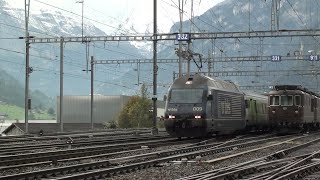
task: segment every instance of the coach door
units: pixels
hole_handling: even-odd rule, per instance
[[[250,110],[252,122],[254,122],[255,125],[257,122],[257,105],[256,100],[250,99]]]
[[[313,97],[311,100],[311,110],[314,111],[314,122],[318,121],[317,120],[317,118],[318,112],[317,112],[318,110],[317,106],[318,102],[317,103],[318,99],[317,97]]]

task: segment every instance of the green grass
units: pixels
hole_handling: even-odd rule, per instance
[[[8,115],[9,116],[4,119],[7,119],[12,120],[17,119],[25,119],[25,109],[17,106],[4,104],[0,104],[0,113]],[[38,112],[33,114],[33,118],[31,118],[30,114],[30,110],[29,112],[29,118],[32,119],[55,119],[56,117],[52,115],[49,115],[46,111]]]

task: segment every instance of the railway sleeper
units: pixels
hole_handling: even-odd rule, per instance
[[[308,164],[303,166],[297,167],[293,169],[287,170],[286,173],[288,173],[276,179],[291,178],[297,176],[300,178],[304,177],[320,170],[320,163],[317,162],[317,163]]]

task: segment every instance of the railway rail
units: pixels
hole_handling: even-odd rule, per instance
[[[150,130],[144,129],[138,130],[140,129],[135,129],[137,130],[107,130],[95,132],[90,131],[86,132],[75,132],[65,133],[49,134],[44,136],[34,135],[28,134],[30,135],[9,136],[0,136],[0,144],[4,144],[8,145],[8,143],[13,143],[11,144],[20,143],[34,143],[51,140],[66,140],[70,138],[75,139],[86,139],[94,137],[107,137],[122,136],[139,135],[143,135],[150,134]],[[166,134],[164,130],[159,132],[161,133],[159,134]]]
[[[141,141],[141,143],[131,150],[128,144],[125,149],[112,150],[111,145],[109,150],[101,153],[95,153],[94,147],[89,147],[73,149],[68,149],[64,153],[69,155],[52,156],[44,155],[44,159],[36,162],[30,162],[26,164],[16,164],[7,166],[3,165],[0,169],[0,179],[10,180],[31,179],[103,179],[111,178],[114,179],[126,179],[134,177],[137,179],[152,178],[144,173],[151,171],[155,172],[170,168],[172,172],[176,169],[182,173],[184,168],[189,169],[197,169],[198,173],[191,172],[193,176],[170,176],[170,179],[178,178],[180,180],[203,179],[245,179],[249,180],[260,179],[268,180],[279,179],[299,179],[320,170],[320,153],[319,149],[320,143],[319,133],[313,133],[315,134],[303,135],[274,136],[269,134],[254,137],[240,136],[234,139],[220,140],[216,138],[208,139],[201,141],[193,139],[184,139],[179,141],[170,139],[164,140],[157,145],[151,142],[159,140],[147,141]],[[24,172],[17,174],[9,171],[13,169],[16,171],[20,168],[26,168]],[[164,174],[158,174],[155,179],[169,179]],[[91,149],[82,154],[79,151],[86,148]],[[25,160],[17,158],[16,160],[23,162]],[[34,153],[41,154],[45,152]]]
[[[263,180],[286,179],[300,179],[308,173],[320,170],[319,167],[319,162],[316,158],[320,157],[320,151],[313,153],[299,153],[303,155],[284,158],[291,153],[303,150],[307,147],[314,145],[320,142],[320,138],[318,138],[301,144],[285,149],[278,151],[267,156],[262,157],[248,161],[243,163],[239,163],[228,167],[224,167],[210,171],[182,178],[179,178],[179,180],[190,180],[197,179],[201,180],[208,179],[239,179],[254,180],[259,179]],[[215,162],[232,158],[236,157],[236,155],[232,157],[230,156],[226,157],[209,161],[209,163]]]
[[[146,145],[153,146],[157,146],[165,144],[167,145],[169,144],[176,143],[177,140],[174,138],[168,138],[158,137],[154,138],[150,138],[126,139],[122,139],[123,143],[114,144],[97,146],[96,142],[91,142],[96,146],[92,147],[87,147],[71,149],[56,150],[52,151],[37,152],[20,154],[14,155],[10,155],[0,156],[0,170],[6,167],[5,166],[26,164],[28,163],[45,162],[49,161],[54,162],[61,159],[73,158],[77,157],[97,155],[97,154],[108,153],[127,150],[138,149],[142,147],[140,146]],[[103,141],[99,141],[99,144],[104,144],[102,143],[108,144],[108,142]],[[111,143],[115,143],[119,140],[116,140]],[[85,145],[89,145],[86,142]],[[131,143],[126,143],[129,141]],[[76,144],[71,145],[75,146]]]
[[[261,137],[253,138],[249,138],[230,141],[223,143],[216,143],[201,145],[182,147],[184,148],[178,148],[165,151],[160,151],[146,154],[142,154],[120,158],[109,159],[103,160],[96,162],[92,162],[79,164],[56,168],[46,169],[39,171],[28,172],[19,174],[4,176],[0,177],[0,179],[19,179],[30,178],[28,179],[36,178],[45,177],[43,178],[53,177],[56,179],[81,179],[90,178],[98,176],[104,177],[107,176],[111,176],[119,173],[135,171],[135,170],[140,169],[147,168],[152,166],[156,166],[162,163],[168,162],[185,158],[194,158],[197,156],[203,156],[211,154],[220,153],[227,151],[233,151],[234,149],[238,149],[256,145],[256,144],[269,142],[286,138],[287,139],[292,136],[286,137],[269,137],[261,140]],[[78,173],[70,175],[68,174],[78,172]]]
[[[97,146],[101,145],[110,144],[121,143],[129,141],[133,142],[150,140],[163,139],[172,139],[172,138],[166,135],[162,136],[163,135],[154,136],[144,135],[140,135],[134,136],[130,135],[130,136],[108,137],[91,138],[85,139],[74,139],[70,137],[64,140],[54,141],[49,141],[45,143],[39,144],[12,144],[0,147],[0,158],[1,160],[1,156],[8,156],[12,155],[21,154],[31,153],[40,149],[42,151],[46,149],[49,150],[54,150],[76,148],[87,146]]]

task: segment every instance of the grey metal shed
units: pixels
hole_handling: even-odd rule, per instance
[[[94,95],[93,112],[93,123],[104,123],[109,122],[116,119],[119,113],[122,109],[128,100],[129,100],[130,96],[122,96],[124,95],[114,96]],[[91,119],[90,118],[90,110],[91,96],[63,96],[63,109],[62,118],[64,123],[90,123]],[[60,98],[58,95],[57,100],[57,122],[60,122]]]

